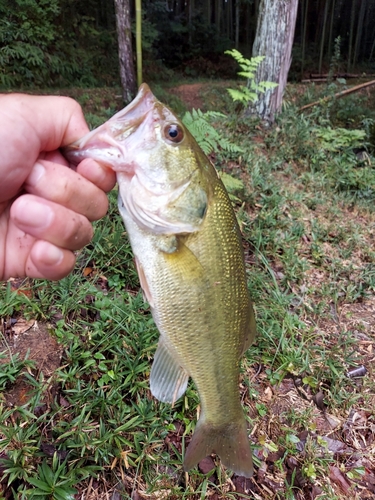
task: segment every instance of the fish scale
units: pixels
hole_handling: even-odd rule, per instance
[[[134,101],[110,120],[81,140],[64,150],[69,160],[76,163],[89,156],[116,170],[119,187],[119,209],[125,224],[135,258],[144,298],[149,302],[154,320],[161,335],[150,374],[150,386],[152,394],[161,401],[173,404],[186,392],[189,376],[193,379],[199,394],[201,406],[200,416],[184,459],[184,470],[189,470],[210,453],[218,453],[223,464],[238,474],[248,477],[252,476],[253,466],[246,421],[239,397],[239,360],[255,336],[255,319],[247,288],[244,258],[240,230],[228,195],[214,168],[189,132],[171,110],[158,101],[147,86],[143,85]],[[108,152],[104,151],[107,136]],[[113,154],[117,142],[118,152]]]

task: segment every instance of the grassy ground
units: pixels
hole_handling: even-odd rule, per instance
[[[301,116],[296,107],[315,99],[320,90],[289,88],[285,110],[271,130],[254,120],[236,117],[222,84],[202,85],[194,90],[207,108],[228,112],[228,118],[216,124],[217,130],[244,148],[242,154],[217,151],[211,155],[218,169],[242,181],[237,187],[235,204],[244,239],[250,291],[256,305],[258,338],[245,355],[241,370],[240,391],[247,418],[257,472],[250,481],[230,474],[214,456],[188,475],[182,472],[182,457],[195,423],[200,403],[193,386],[173,408],[151,398],[147,380],[158,336],[148,309],[142,299],[128,241],[116,207],[116,192],[110,193],[111,207],[108,217],[96,224],[93,242],[79,253],[74,273],[57,283],[12,280],[0,287],[1,351],[0,389],[0,469],[4,474],[0,487],[0,499],[172,499],[352,499],[375,498],[375,294],[375,210],[375,159],[369,141],[374,143],[375,97],[369,92],[328,103]],[[120,105],[118,90],[75,92],[93,126],[108,118]],[[184,91],[158,88],[159,96],[182,111]]]

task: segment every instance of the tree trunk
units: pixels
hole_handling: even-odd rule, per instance
[[[369,58],[369,63],[372,59],[372,58],[375,48],[375,37],[374,39],[371,50]]]
[[[303,0],[302,4],[304,7],[303,16],[301,16],[302,18],[303,27],[302,38],[302,45],[301,66],[301,77],[303,77],[303,74],[305,62],[305,53],[306,49],[307,33],[308,16],[309,4],[309,0],[306,0],[306,4],[304,4],[304,0]]]
[[[250,112],[254,110],[261,118],[271,122],[275,120],[275,115],[281,108],[283,95],[291,62],[291,52],[293,43],[297,12],[298,0],[261,0],[259,8],[259,13],[255,40],[253,47],[253,56],[266,56],[257,71],[256,81],[266,81],[278,83],[278,87],[267,91],[259,96],[258,101],[251,108]]]
[[[217,33],[220,34],[221,32],[221,0],[215,0],[215,22]]]
[[[136,81],[133,57],[131,33],[131,28],[130,7],[129,0],[115,0],[116,22],[118,41],[119,62],[120,68],[120,75],[122,87],[122,93],[124,101],[127,103],[131,101],[135,95],[136,91]]]
[[[245,7],[246,11],[245,24],[246,29],[245,52],[246,56],[251,53],[252,48],[251,45],[253,31],[251,22],[253,18],[252,13],[251,6],[249,2],[246,2]]]
[[[326,33],[326,29],[328,14],[330,0],[326,0],[325,4],[323,22],[321,36],[320,52],[319,59],[319,73],[323,72],[322,71],[322,67],[324,51],[325,39]]]
[[[188,0],[188,41],[190,46],[192,44],[193,28],[193,24],[194,4],[194,0]]]
[[[354,49],[353,62],[353,67],[357,62],[359,53],[359,49],[362,37],[363,31],[364,18],[366,9],[366,0],[362,0],[361,3],[358,20],[357,26],[357,30]]]
[[[347,69],[348,73],[349,72],[351,68],[352,58],[352,47],[354,35],[354,28],[355,20],[356,14],[355,16],[356,10],[356,0],[352,0],[352,6],[350,24],[349,46],[348,50]]]
[[[135,0],[136,8],[136,56],[137,78],[137,82],[138,88],[142,84],[143,80],[142,71],[142,13],[141,0]]]
[[[239,42],[240,24],[240,0],[235,0],[235,47],[238,51],[239,46]]]
[[[331,14],[330,23],[329,33],[328,40],[328,54],[329,60],[331,63],[331,58],[333,51],[333,28],[334,24],[335,8],[335,0],[333,0],[332,6],[332,10]]]
[[[231,40],[233,40],[233,16],[232,1],[234,0],[227,0],[226,4],[225,2],[226,8],[226,33],[227,37]]]
[[[205,0],[205,8],[207,23],[209,25],[211,25],[211,0]]]

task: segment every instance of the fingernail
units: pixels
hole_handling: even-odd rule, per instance
[[[38,163],[35,163],[33,168],[31,172],[26,181],[28,185],[32,186],[36,186],[40,180],[41,178],[45,173],[45,168],[42,164],[37,162]]]
[[[20,197],[17,203],[17,207],[15,217],[18,223],[22,224],[22,226],[29,226],[35,228],[43,229],[49,227],[53,221],[54,215],[52,209],[47,205],[34,200],[31,201],[24,197]]]
[[[44,245],[43,252],[41,252],[40,259],[44,264],[49,265],[58,265],[62,261],[64,256],[63,251],[59,248],[53,245],[46,242]]]

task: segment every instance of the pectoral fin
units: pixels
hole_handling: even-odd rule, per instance
[[[184,242],[182,237],[177,237],[177,249],[172,253],[164,253],[163,257],[166,263],[173,274],[178,276],[183,282],[189,281],[194,282],[200,282],[202,287],[204,283],[208,283],[205,270],[200,261],[192,251]]]
[[[155,355],[150,377],[150,385],[151,391],[154,397],[163,402],[174,404],[185,392],[187,387],[189,375],[181,365],[177,355],[174,351],[173,347],[167,345],[167,342],[160,336],[158,347]]]

